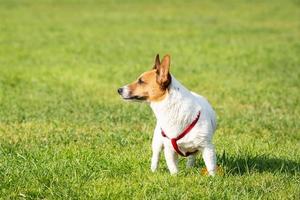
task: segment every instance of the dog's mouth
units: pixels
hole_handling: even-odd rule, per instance
[[[147,98],[143,96],[137,96],[123,97],[123,96],[121,97],[125,100],[132,101],[143,101],[147,100]]]
[[[127,101],[143,101],[147,100],[147,97],[145,96],[135,95],[131,93],[133,92],[129,90],[127,86],[123,87],[122,87],[118,89],[118,92],[123,99]]]

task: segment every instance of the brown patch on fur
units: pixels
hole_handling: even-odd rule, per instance
[[[171,77],[169,72],[170,64],[170,57],[169,55],[165,55],[162,60],[162,61],[158,67],[156,68],[157,70],[157,81],[161,86],[163,89],[168,87],[171,81]]]
[[[157,54],[155,58],[155,60],[154,64],[153,69],[157,69],[161,63],[160,62],[159,54]]]
[[[155,102],[160,101],[164,99],[167,93],[167,88],[162,88],[160,84],[156,81],[157,74],[155,68],[154,70],[148,71],[144,73],[135,81],[129,85],[128,86],[132,96],[135,96],[144,97],[149,101]]]
[[[131,97],[135,99],[141,99],[151,101],[151,102],[160,101],[164,99],[168,91],[168,88],[171,83],[171,76],[169,72],[170,64],[170,56],[168,55],[164,56],[164,57],[160,63],[160,61],[158,53],[155,59],[155,63],[153,69],[142,74],[137,80],[127,86],[130,92]]]

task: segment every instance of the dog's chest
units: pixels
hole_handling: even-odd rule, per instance
[[[177,143],[180,149],[184,152],[192,152],[200,148],[205,146],[211,139],[213,131],[212,130],[211,125],[207,119],[207,115],[204,111],[199,113],[201,114],[199,118],[199,119],[193,128],[183,137],[181,139],[177,140]],[[170,124],[163,126],[165,128],[162,128],[169,139],[165,138],[164,142],[166,146],[167,144],[169,147],[171,143],[170,139],[172,138],[176,138],[191,124],[191,120],[188,120],[188,121],[184,123],[180,122],[176,122],[179,124],[173,124],[173,126],[170,126]],[[180,124],[185,124],[185,126],[177,126]]]

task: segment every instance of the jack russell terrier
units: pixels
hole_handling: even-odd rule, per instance
[[[217,170],[216,163],[216,154],[212,139],[214,133],[216,129],[216,118],[214,110],[205,98],[187,89],[169,73],[170,63],[170,55],[165,55],[161,62],[158,54],[155,59],[155,63],[152,70],[147,71],[140,75],[138,79],[132,83],[118,89],[118,93],[126,100],[133,101],[142,101],[149,102],[152,109],[157,119],[156,127],[154,133],[152,144],[152,149],[153,153],[151,161],[151,169],[154,173],[158,166],[160,153],[163,148],[166,161],[168,168],[171,174],[176,174],[178,171],[178,154],[188,158],[187,163],[187,167],[193,167],[195,160],[195,155],[201,150],[208,174],[214,176]]]

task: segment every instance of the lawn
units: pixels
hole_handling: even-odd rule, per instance
[[[300,35],[300,4],[299,0],[283,1],[236,1],[129,1],[27,0],[0,0],[0,199],[205,199],[300,199]],[[147,104],[126,103],[117,95],[117,88],[132,81],[142,72],[151,68],[156,53],[171,55],[171,71],[186,87],[208,98],[218,114],[218,129],[214,138],[219,163],[224,173],[213,178],[201,175],[204,164],[200,155],[195,168],[185,170],[185,158],[180,159],[180,173],[176,176],[170,176],[163,157],[158,173],[150,172],[151,140],[156,118]]]

